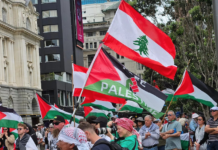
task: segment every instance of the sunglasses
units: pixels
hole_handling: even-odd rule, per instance
[[[7,131],[9,129],[4,129],[2,130]]]
[[[216,112],[218,110],[210,110],[210,112]]]
[[[58,125],[62,122],[55,122],[52,124],[57,125]]]
[[[24,128],[17,128],[17,130],[22,130]]]
[[[170,114],[168,115],[166,116],[174,116]]]

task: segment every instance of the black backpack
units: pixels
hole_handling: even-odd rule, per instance
[[[124,148],[122,147],[118,144],[116,142],[120,140],[123,140],[125,138],[118,138],[118,139],[112,142],[109,142],[105,140],[101,140],[96,142],[93,146],[93,148],[98,145],[103,144],[105,144],[109,146],[111,150],[130,150],[128,148]],[[132,150],[135,150],[136,145],[136,141],[134,147]]]

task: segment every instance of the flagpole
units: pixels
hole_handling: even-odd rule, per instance
[[[166,115],[173,101],[174,98],[174,94],[170,102],[169,106],[168,107],[165,113],[163,118],[163,116],[162,123],[164,120],[165,117],[166,117]],[[181,78],[179,84],[178,85],[177,88],[179,87],[181,83],[183,78]],[[185,69],[185,71],[188,67],[189,66],[190,60],[189,61]],[[175,93],[174,93],[175,94]]]
[[[75,108],[73,111],[72,118],[71,116],[70,124],[71,124],[73,116],[74,118],[76,117],[74,117],[78,107],[79,106],[81,97],[84,90],[84,88],[87,82],[89,76],[92,68],[97,57],[101,49],[102,45],[102,42],[99,46],[99,47],[96,53],[94,58],[93,59],[93,60],[87,72],[87,77],[84,84],[78,99],[76,103]]]

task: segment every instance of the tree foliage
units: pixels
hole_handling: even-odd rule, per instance
[[[212,0],[157,0],[152,3],[145,1],[141,6],[142,0],[135,0],[131,5],[137,10],[141,10],[138,12],[148,14],[144,16],[150,16],[156,18],[153,20],[158,20],[154,14],[158,7],[159,6],[163,7],[164,9],[162,16],[168,19],[167,23],[163,23],[157,22],[156,25],[171,37],[176,49],[176,54],[175,65],[179,66],[174,81],[173,81],[162,76],[150,69],[145,69],[144,76],[145,80],[151,83],[154,78],[162,90],[167,87],[175,90],[190,59],[190,63],[188,69],[194,76],[201,80],[208,85],[218,90],[217,58],[216,55],[213,19],[212,8]],[[182,101],[187,103],[183,106],[189,108],[193,108],[201,106],[201,108],[196,108],[196,110],[203,110],[204,114],[208,117],[209,108],[198,103],[192,102],[189,100],[178,100],[176,104],[180,105]]]

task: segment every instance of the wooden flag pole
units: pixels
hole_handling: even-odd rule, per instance
[[[173,101],[174,97],[174,94],[167,109],[162,120],[162,122],[163,122],[170,107]],[[177,87],[178,88],[179,87],[181,83],[183,78],[181,78],[179,83]],[[186,70],[188,68],[190,61],[190,59],[185,69]]]

